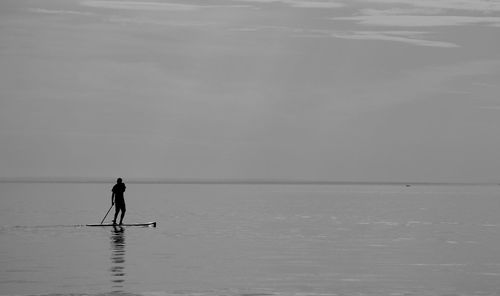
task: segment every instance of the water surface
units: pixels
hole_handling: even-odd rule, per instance
[[[1,183],[0,190],[0,295],[67,294],[216,295],[483,295],[497,295],[500,291],[500,201],[498,188],[493,186],[404,186],[348,185],[340,186],[172,185],[128,184],[126,193],[127,209],[126,223],[158,221],[158,228],[97,228],[81,226],[87,223],[99,223],[110,206],[111,184],[51,184]]]

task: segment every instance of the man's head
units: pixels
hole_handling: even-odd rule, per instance
[[[117,183],[122,183],[122,178],[118,178],[117,181]]]

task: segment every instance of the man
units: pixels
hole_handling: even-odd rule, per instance
[[[117,183],[113,186],[112,191],[112,195],[111,202],[112,200],[112,205],[115,205],[115,213],[113,221],[113,224],[116,224],[116,220],[119,213],[121,210],[121,216],[120,220],[119,225],[122,225],[124,216],[126,211],[125,201],[124,200],[124,193],[126,189],[126,187],[121,178],[117,178]]]

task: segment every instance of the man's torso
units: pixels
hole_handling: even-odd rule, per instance
[[[124,200],[123,196],[126,188],[125,184],[122,183],[114,185],[112,191],[115,195],[115,201],[116,203],[120,202],[124,202]]]

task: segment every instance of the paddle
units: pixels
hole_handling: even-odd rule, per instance
[[[104,217],[100,224],[102,225],[105,219],[109,213],[112,208],[114,204],[111,205],[111,206]]]

